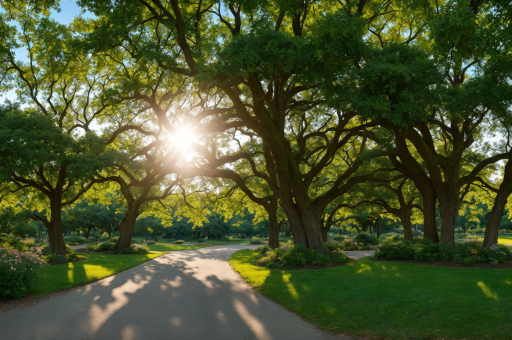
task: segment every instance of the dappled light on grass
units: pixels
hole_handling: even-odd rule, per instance
[[[491,298],[497,301],[498,301],[498,295],[494,293],[492,293],[488,287],[481,281],[480,281],[478,282],[477,283],[478,287],[480,287],[482,291],[485,295],[486,297]]]
[[[74,270],[74,266],[72,262],[71,262],[69,263],[68,264],[68,273],[67,271],[68,281],[71,283],[75,282],[74,281],[74,274],[73,276]]]
[[[512,236],[499,236],[498,241],[499,244],[508,244],[512,245]]]
[[[283,282],[285,283],[291,296],[295,299],[296,299],[299,297],[297,292],[294,287],[294,286],[290,281],[291,274],[283,274],[282,277]]]
[[[50,292],[58,290],[67,289],[77,285],[101,279],[135,266],[164,254],[165,253],[154,253],[156,254],[140,255],[86,254],[87,261],[81,261],[72,263],[48,266],[38,282],[30,291],[37,296],[43,295]]]
[[[510,320],[512,313],[512,292],[510,288],[512,281],[512,269],[451,268],[400,263],[382,263],[363,258],[357,262],[333,268],[317,270],[271,270],[254,266],[255,252],[241,251],[234,254],[231,260],[233,267],[251,284],[256,283],[259,291],[309,321],[330,332],[349,332],[355,334],[370,334],[377,337],[397,339],[407,337],[422,338],[483,338],[487,336],[497,338],[508,338],[512,331]],[[289,286],[294,288],[296,295],[290,292]]]
[[[357,274],[361,273],[365,271],[371,271],[372,269],[369,265],[361,264],[361,268],[356,271]]]

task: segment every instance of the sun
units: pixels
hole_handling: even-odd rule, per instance
[[[191,146],[196,140],[193,130],[187,127],[182,127],[178,129],[177,129],[173,136],[171,137],[171,141],[174,147],[178,149],[183,152],[187,152],[190,151]]]

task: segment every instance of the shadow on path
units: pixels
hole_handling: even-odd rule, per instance
[[[332,338],[259,294],[249,287],[229,265],[228,260],[232,253],[239,249],[247,249],[247,246],[230,245],[175,252],[157,258],[115,275],[58,296],[26,309],[13,309],[0,316],[0,339],[121,339],[125,340],[144,339],[325,339]]]

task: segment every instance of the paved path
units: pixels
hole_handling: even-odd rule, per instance
[[[344,253],[351,258],[357,261],[358,260],[365,257],[372,256],[375,254],[375,250],[366,250],[364,251],[346,251],[342,252]]]
[[[80,245],[71,246],[69,247],[73,250],[83,249],[87,249],[87,244],[82,244]]]
[[[230,245],[175,252],[160,257],[92,284],[51,297],[28,308],[14,308],[0,315],[0,340],[19,339],[46,339],[50,340],[79,339],[138,340],[181,339],[185,340],[244,339],[333,339],[330,335],[322,332],[253,290],[226,262],[234,251],[249,247],[237,245]]]

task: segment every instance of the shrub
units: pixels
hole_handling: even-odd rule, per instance
[[[405,238],[403,236],[395,235],[391,235],[386,238],[384,242],[385,245],[396,244],[400,243],[405,242]]]
[[[42,255],[59,254],[59,252],[57,251],[50,251],[49,246],[47,245],[45,245],[40,248],[41,249],[41,253]],[[73,252],[69,245],[65,244],[66,252],[67,253]],[[63,253],[62,255],[64,255]]]
[[[259,252],[261,256],[262,255],[264,254],[270,249],[269,246],[266,245],[264,246],[258,247],[254,249],[255,252]]]
[[[471,256],[469,256],[462,259],[461,263],[467,266],[471,266],[475,264],[476,262],[476,261],[475,257]]]
[[[27,251],[29,248],[19,241],[18,238],[13,235],[8,235],[4,233],[0,234],[0,246],[6,248],[11,249],[15,249],[21,252]]]
[[[101,252],[107,252],[114,251],[115,249],[115,243],[107,242],[103,243],[100,243],[94,246],[93,249],[94,251]]]
[[[379,240],[374,236],[366,233],[360,233],[355,237],[354,241],[363,245],[377,245],[379,244]]]
[[[468,235],[467,238],[470,241],[479,242],[483,242],[484,239],[483,238],[478,236]]]
[[[300,267],[309,264],[320,267],[329,264],[331,260],[328,256],[323,255],[312,249],[308,249],[302,245],[297,245],[291,248],[285,247],[280,247],[275,249],[271,249],[267,246],[258,247],[254,250],[259,253],[255,262],[255,264],[269,268],[291,268]]]
[[[122,254],[149,254],[150,252],[149,248],[146,246],[136,244],[132,244],[131,247],[127,248],[124,249],[119,252]]]
[[[173,242],[175,243],[173,244],[183,244],[184,242],[184,240],[178,240]]]
[[[340,248],[343,248],[343,244],[335,243],[325,242],[324,244],[323,242],[324,250],[329,251],[329,252],[334,251]]]
[[[43,271],[46,264],[42,260],[40,256],[41,250],[38,248],[32,248],[32,252],[24,252],[20,253],[17,249],[0,248],[0,295],[3,296],[17,299],[22,297],[27,291],[31,287],[36,283],[38,278]]]
[[[198,239],[197,242],[199,243],[203,243],[206,241],[203,239]]]
[[[155,236],[154,239],[155,243],[158,242],[158,236]]]
[[[352,261],[348,256],[340,252],[334,252],[332,253],[331,254],[331,259],[333,262],[340,263],[348,263]]]
[[[438,244],[430,244],[432,245],[427,245],[423,246],[418,249],[417,250],[415,254],[414,259],[419,262],[430,262],[438,260],[440,256]]]
[[[86,256],[80,255],[76,254],[78,253],[73,252],[66,255],[67,260],[70,262],[83,261],[87,259]]]
[[[360,249],[359,245],[355,242],[348,240],[342,243],[343,246],[342,249],[350,251],[355,250],[360,250]]]
[[[147,240],[146,245],[154,245],[157,243],[154,241],[148,241]]]
[[[333,239],[338,242],[345,241],[345,237],[340,235],[336,236],[334,236]]]
[[[381,246],[375,254],[374,256],[378,259],[397,260],[409,260],[414,259],[415,254],[415,250],[410,242],[403,242],[401,243]]]
[[[253,245],[263,244],[262,243],[262,241],[258,238],[255,238],[251,239],[249,243]]]

